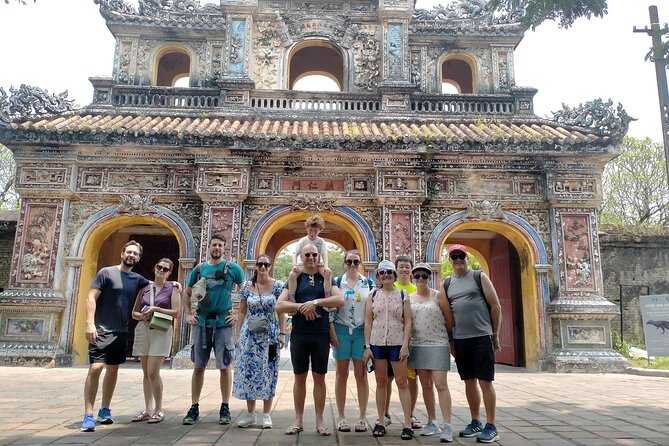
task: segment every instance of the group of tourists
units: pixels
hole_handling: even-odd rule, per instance
[[[155,423],[163,422],[160,366],[169,352],[172,341],[172,321],[183,312],[186,322],[193,327],[191,403],[182,424],[195,424],[199,417],[199,402],[206,367],[213,348],[220,375],[221,405],[218,422],[228,425],[232,419],[229,407],[230,395],[246,401],[246,409],[236,421],[241,429],[257,424],[264,429],[274,427],[270,414],[277,384],[280,351],[285,346],[286,314],[291,318],[292,330],[290,352],[294,376],[293,393],[295,418],[284,434],[295,435],[302,433],[309,369],[313,380],[313,401],[316,417],[315,433],[324,437],[332,434],[324,419],[326,392],[325,377],[332,345],[336,366],[335,393],[338,415],[336,427],[339,432],[372,432],[374,437],[383,437],[391,420],[388,410],[394,379],[403,412],[401,439],[412,440],[417,428],[424,437],[438,434],[441,442],[453,442],[451,419],[452,403],[447,380],[452,354],[463,382],[472,420],[458,435],[477,438],[478,442],[489,443],[500,439],[495,424],[494,368],[501,317],[500,304],[490,279],[482,272],[470,270],[466,246],[452,245],[447,252],[454,272],[436,289],[430,288],[432,269],[425,263],[414,264],[409,256],[399,256],[394,263],[387,260],[380,261],[372,279],[360,273],[362,260],[356,249],[344,253],[344,274],[334,278],[323,254],[325,242],[318,236],[325,223],[319,215],[306,220],[308,235],[300,240],[287,284],[270,277],[271,257],[257,254],[253,277],[245,283],[242,268],[224,257],[225,239],[216,233],[210,237],[208,260],[196,266],[188,278],[182,300],[181,285],[166,280],[173,268],[172,262],[164,257],[155,266],[155,279],[152,283],[131,270],[142,254],[142,245],[132,240],[123,247],[120,265],[100,269],[93,282],[87,298],[87,329],[90,367],[85,384],[85,412],[81,431],[95,431],[94,403],[102,370],[106,368],[101,405],[96,420],[101,424],[113,424],[110,407],[119,365],[125,361],[128,314],[138,321],[132,352],[142,361],[145,408],[131,421]],[[358,421],[349,425],[345,410],[347,383],[351,362],[358,395]],[[377,420],[370,426],[367,420],[369,389],[367,375],[374,371]],[[428,419],[424,426],[414,415],[419,378]],[[241,287],[239,310],[233,315],[231,293],[234,286]],[[485,427],[480,420],[481,392],[486,414]],[[255,408],[257,400],[264,402],[260,421]],[[437,420],[436,401],[441,411],[441,421]]]

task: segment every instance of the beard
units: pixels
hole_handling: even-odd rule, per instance
[[[215,253],[211,253],[210,256],[212,259],[217,260],[221,258],[222,257],[222,253],[221,252],[217,252]]]
[[[136,263],[134,259],[132,258],[127,257],[122,260],[122,262],[125,266],[130,267],[134,267],[135,263]]]

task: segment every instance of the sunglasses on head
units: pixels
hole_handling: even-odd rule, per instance
[[[396,273],[392,270],[379,270],[376,274],[382,277],[386,275],[393,275]]]
[[[423,273],[424,274],[413,274],[413,278],[416,279],[429,279],[431,275]]]
[[[356,260],[347,259],[346,261],[345,259],[345,264],[349,266],[353,265],[357,266],[360,264],[360,260],[356,259]]]
[[[262,267],[269,268],[271,264],[272,263],[266,262],[256,262],[256,266],[258,267]]]
[[[305,258],[314,257],[314,258],[318,256],[320,254],[316,253],[303,253],[303,254]]]
[[[451,254],[450,257],[453,260],[463,260],[468,256],[465,254]]]
[[[170,267],[166,267],[158,265],[156,266],[156,270],[157,270],[161,272],[168,272],[170,271]]]

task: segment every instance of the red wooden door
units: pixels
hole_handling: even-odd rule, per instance
[[[490,277],[495,288],[501,305],[502,322],[499,334],[499,340],[502,350],[496,353],[496,363],[518,366],[517,344],[516,339],[513,291],[512,281],[514,277],[513,270],[510,265],[511,257],[508,250],[513,249],[505,238],[501,237],[497,237],[491,240],[491,248],[489,261]]]

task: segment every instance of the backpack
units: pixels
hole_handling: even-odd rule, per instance
[[[473,277],[478,288],[487,306],[489,311],[491,310],[490,304],[488,302],[485,296],[482,285],[481,274],[481,270],[473,270]],[[443,284],[446,297],[450,303],[450,299],[448,297],[448,288],[450,284],[451,277],[450,276],[444,280]]]
[[[228,280],[228,273],[230,262],[224,259],[225,263],[223,273],[223,278],[229,291],[231,291],[231,280]],[[193,286],[202,280],[205,282],[204,285],[205,291],[206,289],[206,278],[202,279],[202,267],[204,262],[200,262],[195,268],[197,276],[197,280]],[[206,307],[209,303],[209,298],[208,293],[205,292],[205,295],[200,299],[198,299],[198,310],[201,305]]]

